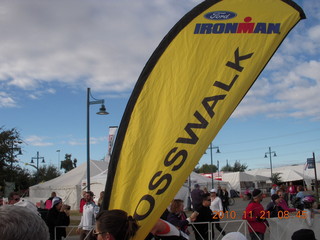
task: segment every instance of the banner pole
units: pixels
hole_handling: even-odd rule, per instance
[[[318,188],[317,173],[316,168],[315,153],[313,151],[313,159],[314,165],[315,179],[316,196],[317,203],[319,203],[319,199]]]

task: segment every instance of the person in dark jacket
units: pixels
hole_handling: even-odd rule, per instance
[[[193,209],[194,211],[198,211],[197,210],[202,204],[202,195],[204,194],[203,190],[200,189],[200,185],[195,183],[194,188],[191,192],[191,197]]]
[[[224,212],[229,211],[229,194],[225,187],[224,186],[221,190],[221,193],[219,197],[221,198],[223,208],[223,212],[226,213]]]
[[[198,214],[196,218],[195,222],[212,222],[213,220],[213,214],[210,208],[211,202],[211,198],[209,193],[202,195],[202,204],[197,210]],[[196,224],[194,225],[194,229],[196,240],[200,240],[205,239],[203,240],[208,240],[208,224],[206,223],[202,224]],[[212,239],[214,239],[214,232],[212,228]]]
[[[278,205],[280,200],[280,198],[277,194],[273,194],[271,197],[272,202],[271,200],[270,204],[269,202],[266,208],[266,211],[270,212],[270,214],[266,214],[272,218],[274,218],[279,217],[278,213],[282,211],[283,213],[284,211],[282,207]]]
[[[183,200],[178,199],[174,199],[171,203],[170,208],[170,213],[168,214],[167,221],[174,225],[176,227],[183,232],[189,235],[190,234],[187,228],[188,228],[189,223],[195,220],[195,216],[194,218],[192,214],[190,218],[187,218],[186,214],[184,211],[184,207]]]
[[[60,240],[63,238],[61,237],[66,237],[66,230],[64,227],[60,227],[56,228],[58,226],[68,226],[70,223],[70,211],[69,206],[65,205],[62,204],[62,200],[58,197],[54,197],[52,200],[52,206],[48,213],[47,218],[47,225],[49,229],[50,236],[50,240]]]

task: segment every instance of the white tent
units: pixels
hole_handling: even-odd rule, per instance
[[[195,184],[199,184],[201,189],[206,188],[209,192],[212,187],[212,179],[201,175],[194,172],[193,171],[190,175],[190,187],[189,184],[189,178],[180,189],[177,194],[176,193],[175,199],[180,199],[184,201],[186,210],[189,206],[187,204],[188,202],[189,204],[188,199],[190,196],[190,192],[194,187]],[[230,191],[231,187],[231,185],[227,182],[214,180],[214,188],[218,188],[218,185],[227,189],[227,191]]]
[[[82,189],[86,188],[86,185],[82,186],[82,179],[86,178],[87,174],[87,163],[84,163],[76,168],[56,178],[49,181],[32,186],[29,188],[29,192],[30,200],[34,202],[42,200],[44,201],[49,198],[52,191],[56,192],[57,196],[61,197],[64,203],[70,205],[73,210],[79,209],[79,205],[82,193]],[[108,167],[108,163],[104,161],[100,161],[90,160],[90,175],[94,176],[104,171]]]
[[[107,176],[108,168],[100,173],[94,176],[92,174],[92,177],[90,179],[90,190],[94,193],[96,198],[99,198],[100,194],[100,192],[105,190],[105,188]],[[81,182],[82,186],[86,186],[87,184],[87,179],[85,178],[83,178]]]
[[[280,173],[281,181],[284,182],[288,182],[295,181],[304,180],[309,189],[311,185],[312,175],[310,171],[303,171],[303,166],[299,164],[299,167],[295,166],[289,166],[277,168],[273,168],[273,173]],[[270,169],[254,169],[256,170],[252,170],[245,172],[253,175],[258,173],[263,176],[270,177],[271,174]],[[314,169],[312,169],[313,171],[313,176],[314,174]],[[298,169],[302,169],[299,172]]]
[[[259,175],[253,175],[246,172],[231,172],[229,173],[223,173],[222,178],[223,181],[226,181],[230,183],[231,187],[237,191],[242,192],[243,192],[247,189],[259,188],[263,190],[266,188],[266,183],[269,179],[269,177],[267,177]]]
[[[99,174],[90,178],[90,183],[91,189],[96,195],[98,197],[100,192],[105,190],[105,187],[107,175],[107,169]],[[193,188],[196,183],[200,185],[202,189],[205,187],[209,190],[211,189],[211,185],[212,183],[211,179],[203,176],[194,172],[193,171],[190,175],[190,188]],[[180,189],[177,194],[176,193],[175,199],[179,199],[184,200],[185,204],[185,207],[187,207],[188,200],[189,194],[189,177],[184,184]],[[228,182],[220,181],[214,181],[215,186],[219,185],[218,184],[218,182],[221,187],[226,187],[227,190],[230,190],[231,187]],[[82,182],[83,185],[86,185],[86,179],[83,179]]]

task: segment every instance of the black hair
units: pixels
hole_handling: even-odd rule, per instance
[[[205,193],[201,195],[203,201],[207,199],[209,196],[210,198],[210,193]]]
[[[135,234],[139,228],[139,226],[136,221],[132,216],[128,216],[128,215],[125,211],[117,209],[113,210],[104,210],[100,212],[99,213],[96,218],[98,230],[104,233],[108,233],[112,235],[116,240],[128,240],[132,238]]]

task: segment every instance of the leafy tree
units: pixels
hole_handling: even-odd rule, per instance
[[[228,165],[228,164],[220,169],[222,170],[220,171],[231,172],[243,172],[249,167],[245,164],[241,164],[240,161],[236,161],[233,166]]]
[[[29,187],[41,181],[47,181],[56,177],[60,175],[59,169],[53,166],[44,167],[40,167],[38,171],[31,172],[27,169],[20,166],[18,161],[17,156],[21,154],[21,149],[19,145],[23,142],[20,137],[20,133],[14,128],[8,130],[3,127],[0,127],[0,196],[2,196],[4,190],[5,182],[14,182],[15,185],[13,190],[21,192],[27,191]],[[76,158],[72,164],[76,167]]]
[[[200,173],[209,173],[216,172],[218,168],[217,167],[217,166],[209,164],[204,164],[200,167],[195,168],[195,172]]]
[[[69,154],[65,154],[65,160],[61,161],[61,169],[65,169],[65,173],[77,167],[77,161],[76,157],[72,162],[71,157],[73,155]]]
[[[16,159],[17,155],[21,154],[21,148],[17,145],[21,143],[22,143],[19,132],[18,133],[17,129],[13,128],[9,130],[5,130],[4,127],[0,127],[0,186],[4,186],[5,181],[12,181],[16,180],[14,179],[16,174],[15,169],[17,167],[16,164],[19,161]]]
[[[228,164],[220,169],[222,170],[220,171],[228,172],[232,172],[233,171],[233,167]]]
[[[234,164],[233,169],[234,172],[239,172],[237,171],[242,172],[243,172],[249,167],[245,164],[241,164],[240,161],[236,161]]]
[[[32,174],[32,182],[31,180],[32,185],[42,182],[48,181],[57,177],[61,175],[59,169],[53,165],[47,165],[49,166],[44,165],[39,167],[38,170],[34,170]]]
[[[15,191],[27,191],[27,190],[32,184],[32,176],[29,170],[24,168],[22,168],[19,166],[15,168],[15,181],[16,187]]]
[[[280,175],[283,173],[272,173],[272,175],[270,179],[273,184],[275,184],[280,185],[280,184],[282,181],[282,177]]]

